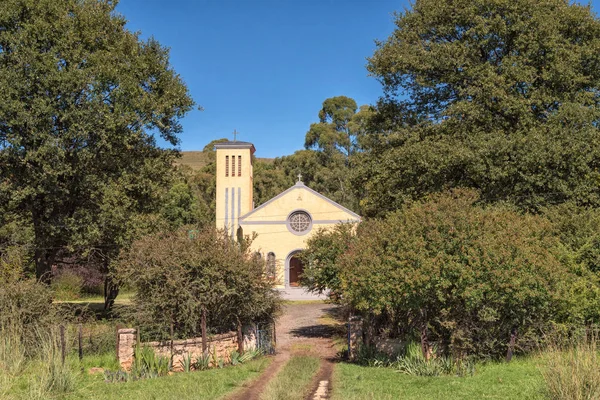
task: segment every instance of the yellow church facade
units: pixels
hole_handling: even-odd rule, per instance
[[[252,250],[264,260],[267,273],[276,279],[279,288],[297,287],[299,277],[302,273],[303,267],[298,255],[306,246],[306,241],[320,228],[329,228],[341,222],[360,223],[360,216],[306,186],[300,180],[293,186],[255,209],[253,202],[253,174],[252,159],[255,149],[251,143],[235,141],[216,144],[216,227],[224,229],[235,239],[241,232],[245,235],[257,235],[252,244]]]

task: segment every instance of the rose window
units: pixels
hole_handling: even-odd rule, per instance
[[[288,225],[291,230],[295,232],[300,233],[306,232],[310,228],[311,224],[311,217],[306,212],[302,211],[298,211],[291,214],[288,219]]]

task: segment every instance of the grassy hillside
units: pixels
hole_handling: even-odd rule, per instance
[[[182,157],[175,163],[177,164],[190,166],[194,170],[199,170],[207,164],[209,160],[208,154],[202,151],[181,151]],[[274,160],[271,158],[258,158],[257,160],[264,162],[270,163]]]
[[[205,166],[209,162],[208,154],[201,151],[181,151],[182,157],[175,163],[190,166],[193,170],[198,170]]]

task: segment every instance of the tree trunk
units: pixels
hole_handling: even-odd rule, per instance
[[[207,340],[207,336],[206,315],[206,309],[202,309],[201,325],[202,345],[202,352],[205,357],[206,355],[208,345]]]
[[[39,248],[44,245],[36,243],[36,248],[34,258],[35,256],[36,278],[41,282],[50,283],[51,277],[51,270],[53,262],[55,256],[52,249],[48,250],[49,249]]]
[[[119,291],[119,287],[112,279],[109,275],[106,275],[104,282],[104,311],[109,310],[113,307],[115,300],[118,295]]]
[[[429,362],[430,356],[430,345],[428,341],[428,334],[426,314],[422,309],[421,311],[421,315],[422,319],[421,324],[421,347],[424,359]]]
[[[511,334],[508,349],[507,348],[506,362],[510,362],[512,358],[514,350],[517,334],[517,330],[518,329],[514,328],[511,330]]]
[[[242,326],[241,322],[239,318],[237,318],[237,334],[238,348],[238,352],[240,355],[243,354],[244,350],[243,335]]]
[[[174,348],[174,323],[173,318],[171,318],[170,331],[170,362],[171,366],[173,366]]]

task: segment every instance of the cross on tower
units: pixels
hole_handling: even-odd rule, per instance
[[[234,141],[237,141],[237,136],[239,133],[234,129],[233,133],[234,137]]]
[[[301,182],[302,175],[300,172],[298,175],[298,182]]]

